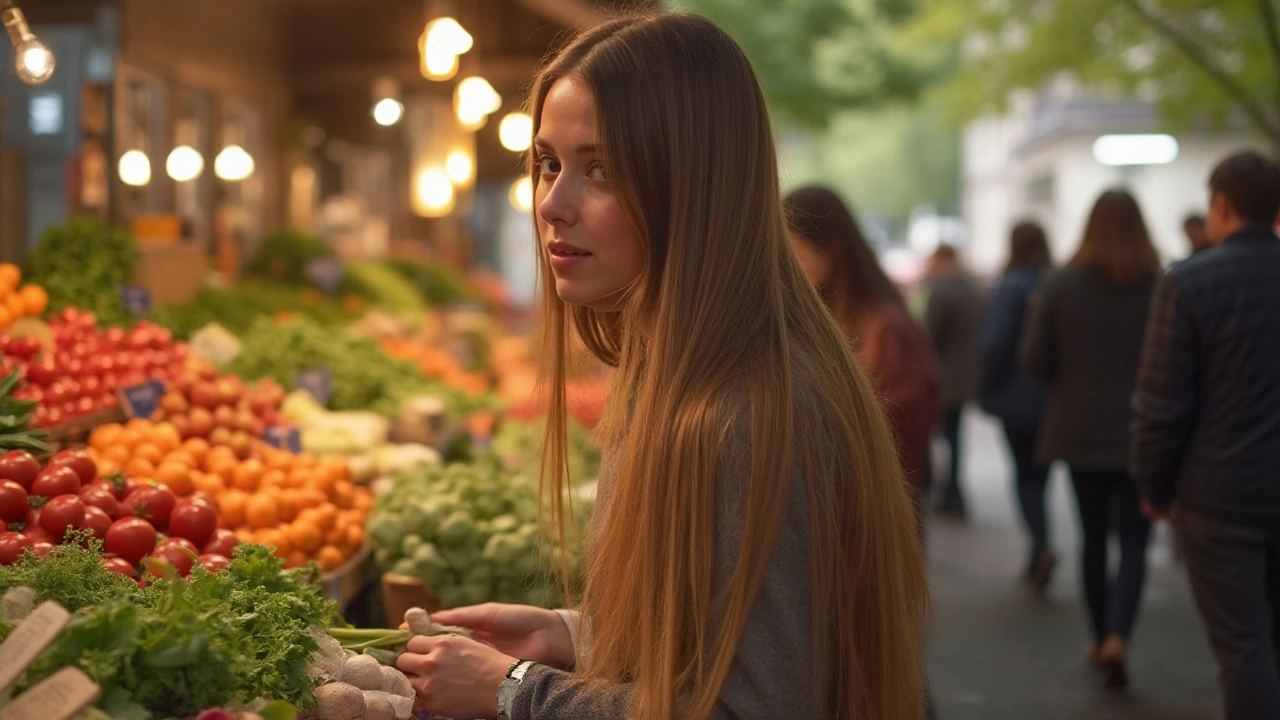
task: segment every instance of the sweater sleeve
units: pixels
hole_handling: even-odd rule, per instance
[[[814,717],[813,668],[808,583],[807,542],[807,518],[801,512],[805,508],[802,490],[793,490],[766,576],[739,643],[738,650],[712,716],[714,720],[773,717]],[[626,683],[587,682],[575,674],[537,665],[526,674],[514,699],[512,720],[575,720],[583,718],[622,720],[630,717],[634,707],[634,685]],[[735,422],[721,457],[717,474],[717,537],[714,559],[713,593],[729,584],[741,547],[750,469],[749,433],[745,422]]]
[[[1021,349],[1022,362],[1028,372],[1047,383],[1051,383],[1056,375],[1058,354],[1055,309],[1057,283],[1052,276],[1046,283],[1040,298],[1032,296],[1028,324]]]

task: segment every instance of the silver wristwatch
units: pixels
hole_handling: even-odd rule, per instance
[[[499,687],[497,695],[497,714],[498,720],[510,720],[511,714],[511,708],[517,691],[526,673],[535,663],[529,660],[517,660],[508,670],[505,677]]]

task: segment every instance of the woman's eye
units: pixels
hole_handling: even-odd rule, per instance
[[[589,177],[594,180],[601,181],[607,180],[607,176],[602,165],[598,163],[591,166],[588,172]]]
[[[545,174],[554,174],[560,172],[560,163],[553,157],[543,155],[538,160],[541,172]]]

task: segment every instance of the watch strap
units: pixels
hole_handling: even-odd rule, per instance
[[[498,720],[510,720],[512,707],[516,693],[526,673],[535,663],[529,660],[518,660],[509,667],[505,676],[499,687],[497,695],[497,714]]]

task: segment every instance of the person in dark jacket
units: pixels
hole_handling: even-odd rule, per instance
[[[975,277],[965,269],[954,247],[944,244],[939,246],[931,258],[929,270],[929,295],[925,315],[925,325],[939,360],[943,376],[942,400],[943,432],[949,450],[948,473],[944,477],[935,508],[938,512],[964,517],[966,510],[960,479],[960,469],[962,465],[961,422],[965,405],[976,397],[979,336],[985,301],[985,290]]]
[[[1090,655],[1102,670],[1108,687],[1127,686],[1127,641],[1135,621],[1145,580],[1150,524],[1141,511],[1137,487],[1128,470],[1130,408],[1150,299],[1161,266],[1137,203],[1126,191],[1107,191],[1098,199],[1088,220],[1081,246],[1067,267],[1047,277],[1033,315],[1023,351],[1027,368],[1050,385],[1048,404],[1036,451],[1040,462],[1064,461],[1069,465],[1082,529],[1082,578],[1094,639]],[[1114,531],[1120,542],[1120,565],[1114,581],[1108,577],[1108,536]]]
[[[1227,720],[1280,717],[1280,241],[1272,229],[1280,209],[1280,165],[1250,151],[1226,158],[1210,177],[1211,204],[1207,225],[1215,247],[1178,264],[1156,285],[1133,405],[1131,469],[1141,488],[1145,509],[1151,518],[1173,519],[1195,599],[1218,662]]]
[[[1030,540],[1024,580],[1039,593],[1049,585],[1057,559],[1050,546],[1045,497],[1050,466],[1035,459],[1035,446],[1047,397],[1047,388],[1043,381],[1029,374],[1019,363],[1018,353],[1031,299],[1051,261],[1045,231],[1035,222],[1018,223],[1011,232],[1009,259],[1004,274],[988,301],[980,335],[980,362],[977,391],[980,407],[1001,421],[1014,467],[1018,507]]]

